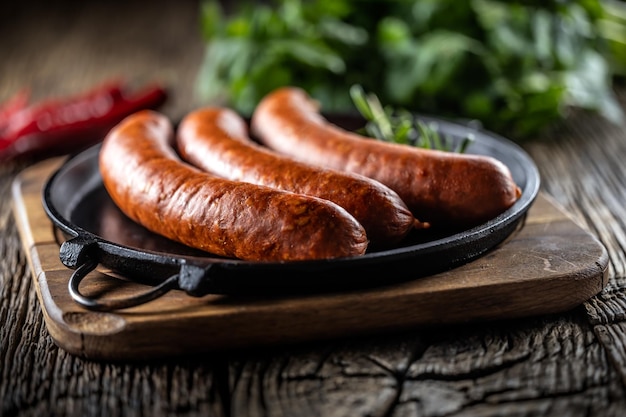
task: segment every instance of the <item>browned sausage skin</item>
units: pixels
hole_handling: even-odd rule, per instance
[[[281,261],[331,258],[362,255],[366,250],[368,242],[364,228],[341,207],[325,200],[241,182],[231,181],[205,173],[182,162],[173,149],[174,131],[169,119],[157,112],[145,110],[128,117],[110,131],[103,143],[99,158],[100,169],[105,187],[112,199],[126,215],[148,229],[189,246],[218,255],[256,261]]]
[[[507,209],[520,197],[521,191],[514,181],[509,170],[503,163],[491,157],[430,150],[370,139],[342,129],[328,122],[319,112],[319,105],[301,89],[293,87],[285,87],[276,90],[266,96],[256,108],[251,120],[251,132],[260,142],[277,151],[297,158],[305,162],[356,173],[375,179],[395,190],[416,217],[433,225],[447,225],[455,227],[471,227],[493,218]]]
[[[206,171],[232,180],[243,181],[267,186],[297,193],[311,195],[332,201],[344,208],[358,220],[364,227],[370,242],[370,247],[381,247],[390,246],[399,242],[416,226],[420,226],[399,196],[395,192],[378,182],[360,175],[328,169],[299,162],[292,158],[281,155],[255,143],[249,138],[247,125],[243,118],[230,109],[219,107],[205,107],[189,113],[181,122],[178,128],[176,146],[181,157],[188,162]]]

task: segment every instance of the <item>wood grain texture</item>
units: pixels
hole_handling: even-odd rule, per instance
[[[599,296],[569,312],[528,319],[501,320],[487,324],[454,325],[376,336],[261,349],[241,349],[214,354],[130,364],[86,361],[57,348],[46,328],[11,208],[11,182],[24,165],[0,166],[0,407],[0,416],[489,416],[623,416],[626,408],[624,345],[626,222],[625,165],[626,131],[593,117],[578,115],[542,140],[523,144],[540,166],[544,189],[605,244],[610,256],[609,287]],[[175,119],[195,106],[189,98],[202,49],[195,23],[198,5],[193,2],[76,2],[33,2],[2,2],[0,64],[0,102],[23,86],[31,86],[35,97],[74,93],[108,77],[124,74],[140,83],[158,75],[176,91],[165,111]]]
[[[315,350],[293,350],[285,354],[259,355],[265,365],[260,365],[256,355],[234,364],[232,415],[262,416],[303,415],[342,416],[347,415],[404,416],[478,415],[483,416],[512,415],[620,415],[624,403],[610,400],[613,395],[621,396],[621,387],[607,363],[602,347],[594,341],[594,335],[589,326],[574,315],[567,315],[479,326],[454,327],[387,338],[373,342],[348,341],[329,347],[324,345]]]

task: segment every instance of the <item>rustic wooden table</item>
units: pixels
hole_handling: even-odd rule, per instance
[[[523,144],[540,169],[543,191],[553,197],[606,246],[610,258],[608,284],[604,291],[575,309],[564,313],[520,319],[410,330],[386,335],[233,351],[139,363],[94,362],[78,358],[57,347],[47,331],[11,207],[11,184],[25,164],[4,164],[0,172],[0,416],[114,416],[118,415],[235,416],[493,416],[497,415],[626,416],[626,171],[622,157],[626,154],[626,132],[595,117],[575,117],[548,138]],[[175,119],[192,109],[194,82],[203,50],[198,25],[197,2],[115,2],[70,2],[59,6],[34,2],[26,9],[15,4],[0,5],[0,101],[25,85],[31,87],[35,98],[79,92],[98,82],[122,75],[138,83],[159,79],[172,87],[173,92],[163,111]]]

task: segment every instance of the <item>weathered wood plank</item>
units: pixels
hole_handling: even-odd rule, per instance
[[[621,322],[626,320],[626,295],[623,290],[614,290],[612,291],[605,291],[586,302],[585,305],[590,322],[594,324],[607,324]]]
[[[235,358],[231,366],[232,416],[277,416],[290,415],[309,416],[322,415],[327,416],[494,415],[534,415],[591,415],[614,411],[613,416],[626,404],[622,399],[609,406],[616,396],[621,397],[622,388],[591,328],[580,311],[564,316],[441,329],[388,336],[379,340],[347,341],[279,353],[273,352]]]
[[[553,137],[558,145],[533,143],[527,148],[540,167],[545,188],[570,210],[573,216],[600,239],[609,252],[609,284],[603,292],[584,304],[591,323],[598,324],[595,328],[599,340],[620,378],[626,383],[626,368],[620,347],[625,343],[623,329],[626,312],[626,187],[626,170],[620,156],[626,154],[626,135],[621,127],[609,124],[599,118],[586,116],[582,118],[574,118]]]
[[[34,100],[77,93],[92,87],[97,83],[121,77],[138,87],[157,80],[174,87],[163,109],[176,121],[197,103],[196,75],[201,61],[203,48],[199,20],[199,1],[188,1],[183,4],[164,0],[153,1],[148,4],[140,1],[114,2],[97,2],[65,1],[52,3],[36,0],[20,7],[7,2],[0,4],[6,11],[0,13],[0,31],[4,44],[0,51],[0,62],[7,63],[0,66],[0,102],[23,87],[31,88]]]

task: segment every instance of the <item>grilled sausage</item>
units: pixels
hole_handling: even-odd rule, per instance
[[[443,225],[461,228],[474,226],[493,218],[514,204],[521,194],[520,188],[516,185],[508,168],[500,161],[492,157],[430,150],[370,139],[331,124],[319,113],[319,105],[304,90],[293,87],[282,87],[265,96],[252,114],[251,133],[257,140],[276,151],[293,156],[305,162],[356,173],[375,179],[395,190],[416,217],[433,225]]]
[[[399,242],[415,227],[422,226],[412,215],[405,204],[395,192],[378,182],[363,176],[306,164],[272,151],[254,142],[249,138],[247,125],[243,118],[230,109],[218,107],[207,107],[190,112],[181,122],[178,128],[176,146],[182,159],[206,171],[232,180],[243,181],[322,198],[338,204],[355,217],[365,228],[371,247],[387,247]]]
[[[147,110],[129,116],[109,132],[103,143],[99,158],[100,169],[105,187],[115,204],[130,218],[152,231],[192,247],[218,255],[256,261],[284,261],[343,257],[360,255],[365,252],[368,244],[365,229],[344,209],[330,201],[251,184],[223,179],[201,171],[181,161],[174,150],[174,131],[169,119],[162,114]]]

